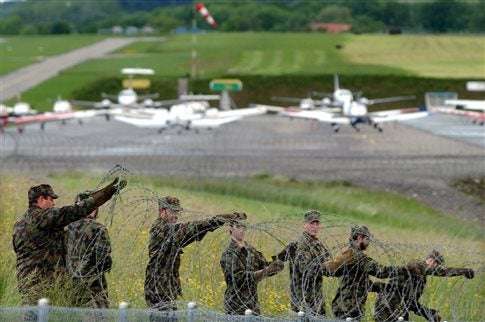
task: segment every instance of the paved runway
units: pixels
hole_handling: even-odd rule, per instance
[[[0,102],[7,100],[53,77],[63,70],[71,67],[87,60],[100,57],[117,49],[126,46],[132,42],[146,39],[149,40],[154,40],[158,38],[109,38],[99,42],[59,55],[49,57],[41,62],[29,65],[23,68],[14,71],[6,75],[0,77]]]
[[[400,192],[424,201],[437,208],[469,218],[483,221],[482,214],[485,210],[479,202],[449,187],[449,182],[457,178],[467,176],[485,176],[485,148],[434,134],[405,125],[397,124],[385,124],[383,134],[365,125],[359,133],[348,127],[342,128],[340,133],[334,134],[330,126],[311,121],[293,120],[277,116],[268,115],[248,119],[211,131],[203,131],[199,134],[184,131],[180,135],[175,131],[158,134],[155,130],[141,129],[113,121],[107,122],[102,119],[91,120],[82,126],[75,123],[65,125],[57,124],[48,124],[45,131],[41,131],[38,126],[31,126],[21,135],[10,129],[0,136],[0,146],[1,170],[85,170],[104,172],[116,164],[122,164],[136,173],[154,175],[220,177],[253,175],[262,172],[301,179],[324,180],[346,180],[369,187]]]
[[[437,113],[433,113],[429,117],[425,118],[407,121],[405,123],[419,129],[427,131],[434,134],[462,141],[481,146],[485,148],[485,127],[472,123],[470,118],[461,116]]]

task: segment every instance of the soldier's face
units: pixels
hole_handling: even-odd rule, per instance
[[[359,235],[357,238],[357,243],[358,247],[360,250],[364,250],[368,248],[369,244],[369,237],[363,235]]]
[[[433,269],[437,267],[435,266],[438,266],[436,261],[432,258],[430,257],[426,259],[426,264],[428,268]]]
[[[320,221],[315,220],[311,222],[306,222],[304,225],[304,230],[310,235],[316,237],[319,233],[321,229],[321,225]]]
[[[240,242],[244,241],[245,234],[245,230],[247,230],[243,227],[240,227],[234,226],[230,228],[231,237],[237,241]]]
[[[42,209],[49,209],[54,207],[55,205],[55,199],[54,199],[50,196],[39,196],[37,200],[37,206]]]
[[[165,209],[160,209],[160,217],[170,223],[176,223],[178,219],[178,213],[170,209],[164,208]]]

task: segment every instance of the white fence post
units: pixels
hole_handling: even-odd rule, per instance
[[[194,322],[195,320],[194,318],[196,309],[197,307],[197,303],[194,301],[192,301],[187,304],[188,312],[188,322]]]
[[[119,322],[128,322],[127,313],[127,308],[129,307],[129,303],[125,301],[123,301],[119,303]]]
[[[244,320],[248,322],[252,321],[253,313],[254,312],[250,309],[246,309],[244,315],[245,313],[245,318]]]
[[[49,300],[46,298],[42,298],[38,300],[38,322],[46,322],[48,321],[49,305]]]
[[[302,321],[301,322],[305,321],[305,312],[301,311],[300,310],[297,314],[298,318],[298,321]]]

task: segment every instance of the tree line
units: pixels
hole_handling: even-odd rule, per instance
[[[312,22],[330,22],[351,24],[353,33],[386,32],[390,30],[399,30],[412,33],[480,33],[485,31],[485,1],[475,0],[434,0],[424,1],[376,0],[322,0],[318,1],[304,0],[282,0],[278,1],[256,0],[222,1],[218,0],[203,1],[218,23],[218,31],[243,31],[296,32],[309,30]],[[116,25],[142,27],[148,25],[161,33],[167,33],[178,27],[190,28],[195,14],[199,29],[211,29],[200,16],[194,13],[192,1],[182,0],[111,0],[95,1],[73,0],[49,0],[37,1],[32,0],[21,2],[0,2],[0,34],[55,34],[78,33],[96,33],[101,29],[111,28]]]

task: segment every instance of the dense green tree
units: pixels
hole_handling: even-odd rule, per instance
[[[57,21],[52,24],[50,32],[52,34],[67,34],[71,33],[71,28],[67,22],[63,21]]]

